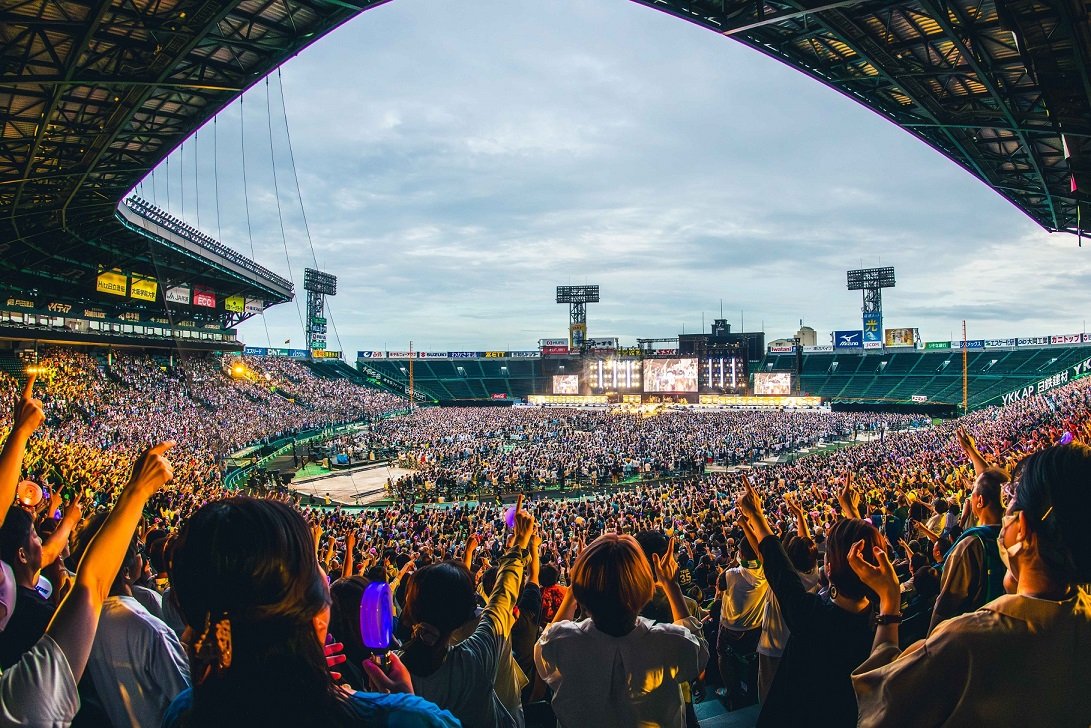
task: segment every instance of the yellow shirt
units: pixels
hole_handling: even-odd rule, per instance
[[[852,676],[859,705],[859,727],[886,726],[1037,726],[1087,728],[1091,723],[1091,593],[1081,591],[1061,602],[1006,594],[976,611],[942,622],[929,637],[900,653],[894,644],[880,645]]]

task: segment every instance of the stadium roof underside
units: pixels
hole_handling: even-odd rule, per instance
[[[926,142],[1001,194],[1047,230],[1075,232],[1087,228],[1088,193],[1091,188],[1091,79],[1087,63],[1091,55],[1091,29],[1084,0],[879,0],[875,1],[633,0],[731,37],[790,65],[868,107]]]
[[[25,285],[46,289],[93,281],[98,267],[164,266],[200,283],[202,277],[216,279],[225,295],[233,290],[260,295],[263,281],[253,273],[242,275],[183,255],[125,227],[118,206],[122,196],[204,122],[295,53],[366,8],[381,2],[364,0],[4,0],[0,10],[0,280],[29,279]],[[275,301],[281,297],[265,289],[264,298]]]

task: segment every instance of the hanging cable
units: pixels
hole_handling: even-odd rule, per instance
[[[266,94],[266,104],[268,135],[274,192],[277,204],[278,216],[283,246],[290,279],[294,281],[286,239],[283,213],[281,208],[277,178],[272,131],[270,104],[270,90],[268,76],[265,80]],[[294,300],[301,327],[305,331],[306,327],[299,301],[298,295]]]
[[[199,176],[199,137],[198,139],[199,129],[194,134],[194,142],[193,146],[194,154],[194,181],[195,187],[196,225],[197,229],[201,229],[200,218]]]
[[[298,199],[306,238],[314,261],[315,269],[320,269],[314,245],[310,232],[298,178],[288,120],[281,72],[278,67],[277,72],[278,87],[280,94],[281,109],[283,117],[291,168],[296,192],[296,198]],[[332,312],[332,305],[329,305],[327,312],[338,346],[339,350],[344,351]]]
[[[179,159],[178,164],[180,184],[180,205],[181,211],[179,217],[184,223],[185,219],[185,202],[186,180],[184,174],[185,165],[184,164],[185,142],[183,141],[179,148]]]
[[[246,222],[252,260],[256,260],[255,250],[249,205],[248,182],[245,138],[244,97],[240,97],[239,101],[240,111],[240,145],[242,157],[242,170],[244,186],[244,206],[246,218]],[[271,348],[271,339],[267,321],[263,308],[262,319],[266,334],[266,346]]]
[[[214,142],[214,165],[215,207],[216,216],[217,236],[218,241],[223,242],[222,230],[220,212],[219,168],[218,163],[218,115],[213,118],[214,132],[213,136]]]

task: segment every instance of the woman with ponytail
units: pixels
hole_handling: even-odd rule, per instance
[[[528,546],[535,531],[535,519],[522,509],[522,495],[516,506],[513,546],[500,558],[495,583],[479,622],[470,637],[451,646],[450,638],[457,628],[476,618],[474,580],[466,566],[460,561],[444,561],[415,571],[408,584],[403,619],[412,631],[412,637],[403,647],[402,660],[411,675],[417,694],[450,711],[468,728],[515,728],[522,725],[522,716],[513,714],[506,708],[494,689],[501,654],[510,637],[515,618],[513,611],[522,584],[523,570],[529,558]]]
[[[238,497],[207,503],[182,527],[174,552],[171,574],[173,592],[187,627],[182,637],[189,654],[193,688],[180,694],[168,709],[163,724],[166,728],[189,726],[204,728],[251,726],[359,726],[381,724],[396,718],[399,726],[458,726],[450,714],[411,694],[413,685],[395,658],[388,677],[373,661],[362,666],[379,693],[356,692],[336,686],[328,669],[324,649],[331,610],[328,583],[317,562],[312,534],[300,513],[279,501]]]

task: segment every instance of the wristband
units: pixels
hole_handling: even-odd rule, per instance
[[[880,614],[875,616],[874,623],[879,626],[890,624],[896,624],[902,622],[902,614]]]

